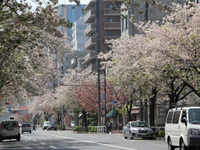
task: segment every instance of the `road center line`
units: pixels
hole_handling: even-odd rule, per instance
[[[53,146],[48,146],[54,149],[58,149],[57,148]]]

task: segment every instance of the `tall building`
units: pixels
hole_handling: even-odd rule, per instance
[[[85,4],[81,4],[78,8],[76,4],[73,5],[69,4],[67,5],[59,5],[57,8],[57,15],[60,16],[61,16],[66,19],[64,20],[67,21],[69,20],[72,24],[73,23],[79,19],[79,18],[84,16],[85,14],[82,13],[82,9],[84,9],[86,5]],[[70,38],[72,41],[72,28],[68,28],[67,30],[67,34]]]
[[[85,42],[89,39],[87,38],[89,37],[85,36],[84,31],[88,25],[89,24],[84,23],[84,17],[80,17],[79,20],[75,21],[74,26],[72,28],[72,41],[74,45],[73,48],[76,51],[84,51],[85,49]]]
[[[97,32],[99,32],[100,51],[104,53],[108,52],[110,49],[108,45],[107,43],[106,45],[106,40],[116,39],[120,37],[121,36],[121,32],[120,13],[120,8],[115,6],[111,1],[99,0],[99,17],[98,15],[100,22],[99,27]],[[83,62],[87,67],[84,71],[84,73],[88,74],[92,72],[96,71],[96,52],[95,48],[96,42],[95,38],[96,26],[96,22],[95,24],[96,18],[96,0],[90,0],[88,4],[85,8],[88,12],[84,17],[84,22],[89,24],[87,28],[85,30],[85,35],[89,37],[89,38],[85,44],[85,49],[86,49],[90,50],[90,54],[89,52],[85,57],[85,61]],[[115,8],[117,10],[115,10],[111,8]]]

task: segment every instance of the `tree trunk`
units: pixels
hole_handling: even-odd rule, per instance
[[[155,109],[155,104],[157,97],[157,91],[155,87],[153,90],[152,88],[152,94],[155,95],[151,98],[150,99],[150,112],[149,116],[150,120],[150,124],[151,126],[155,126],[155,113],[154,115]]]
[[[86,130],[87,128],[87,116],[85,111],[84,110],[82,111],[83,117],[83,125],[85,128]]]
[[[126,107],[128,115],[129,122],[130,121],[132,121],[132,117],[131,113],[133,102],[133,93],[131,93],[130,100],[127,104]],[[129,103],[129,108],[128,106]]]

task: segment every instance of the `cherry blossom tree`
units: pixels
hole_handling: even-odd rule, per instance
[[[67,27],[71,27],[73,25],[71,23],[66,21],[55,13],[56,0],[51,0],[44,5],[43,4],[44,2],[39,0],[35,0],[35,9],[25,0],[17,1],[13,1],[5,0],[0,2],[0,69],[0,101],[15,100],[13,101],[19,102],[27,99],[34,95],[37,95],[43,93],[46,87],[46,83],[52,76],[54,71],[52,62],[50,60],[51,56],[49,54],[53,54],[61,55],[64,53],[70,52],[70,45],[63,44],[67,39],[58,29],[59,26]]]

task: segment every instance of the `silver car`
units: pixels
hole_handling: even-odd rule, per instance
[[[9,119],[11,120],[2,121],[1,125],[0,126],[0,142],[2,142],[2,140],[7,139],[17,139],[17,141],[20,141],[20,130],[19,125],[17,121],[13,119]]]
[[[24,131],[25,132],[30,132],[31,134],[32,130],[31,131],[32,128],[30,123],[23,123],[22,126],[22,135]]]
[[[128,136],[131,139],[133,139],[133,137],[140,137],[144,139],[145,138],[152,138],[154,133],[150,126],[145,122],[141,121],[130,121],[126,126],[123,131],[124,137],[126,140]]]

